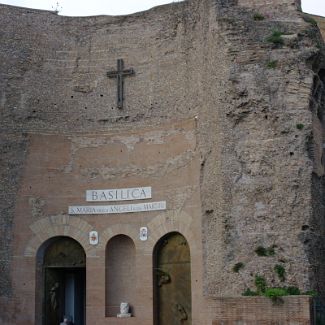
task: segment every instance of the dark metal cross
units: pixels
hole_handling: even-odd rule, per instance
[[[123,59],[118,59],[117,62],[117,71],[111,71],[107,72],[107,76],[110,78],[116,78],[117,80],[117,106],[119,109],[123,108],[124,94],[124,78],[127,76],[134,75],[135,73],[136,72],[132,68],[124,70],[124,63]]]

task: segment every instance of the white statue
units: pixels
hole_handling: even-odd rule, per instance
[[[73,325],[72,320],[71,322],[71,317],[69,316],[64,316],[63,322],[60,323],[60,325]]]
[[[125,302],[122,302],[120,305],[120,313],[123,314],[127,314],[129,311],[129,304]]]
[[[129,304],[126,302],[121,302],[120,307],[120,314],[117,314],[117,316],[118,318],[131,317],[131,313],[129,313]]]

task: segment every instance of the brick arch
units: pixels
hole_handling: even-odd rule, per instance
[[[107,243],[109,242],[109,240],[118,235],[124,235],[129,237],[133,242],[137,251],[138,247],[139,249],[138,233],[138,229],[133,226],[134,225],[124,224],[116,224],[105,229],[99,236],[99,242],[98,249],[102,251],[105,251]]]
[[[191,216],[184,212],[180,211],[168,211],[158,215],[150,222],[148,224],[149,239],[146,245],[145,249],[147,253],[153,254],[153,251],[156,244],[162,237],[169,233],[173,232],[177,232],[183,235],[187,241],[189,245],[191,251],[195,250],[196,246],[196,242],[194,234],[191,230],[192,222],[193,220]]]
[[[110,239],[117,235],[125,235],[131,238],[135,244],[136,250],[143,250],[147,253],[152,253],[155,245],[161,237],[170,232],[179,232],[184,236],[189,243],[190,249],[196,245],[193,234],[191,230],[192,221],[192,217],[186,213],[181,211],[168,211],[158,215],[146,225],[142,225],[148,227],[149,237],[148,241],[142,242],[139,239],[139,229],[134,227],[134,225],[124,224],[116,224],[105,229],[99,236],[99,242],[98,249],[104,254],[107,243]]]
[[[44,242],[53,237],[62,236],[70,237],[78,242],[83,248],[86,253],[87,257],[96,255],[96,247],[89,244],[89,232],[94,229],[90,224],[80,218],[73,216],[72,218],[68,215],[54,215],[56,216],[47,217],[39,220],[30,225],[30,229],[33,231],[33,236],[28,243],[26,248],[24,252],[24,256],[36,257],[38,250]]]

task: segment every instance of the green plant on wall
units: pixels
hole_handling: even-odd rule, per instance
[[[266,38],[266,41],[275,45],[279,46],[284,44],[284,42],[283,37],[282,39],[283,33],[281,31],[277,30],[273,30],[272,34]]]
[[[242,295],[245,296],[264,296],[269,298],[276,304],[280,304],[285,301],[281,298],[285,296],[296,295],[308,295],[315,296],[318,294],[314,291],[301,292],[300,289],[294,286],[283,286],[277,287],[269,286],[264,276],[259,274],[255,274],[254,282],[256,289],[256,291],[246,288]],[[274,248],[278,246],[273,245],[269,247],[260,246],[255,249],[255,253],[259,256],[272,256],[276,254]],[[274,273],[275,273],[281,282],[285,282],[286,278],[286,271],[284,266],[280,264],[276,264],[273,268]]]
[[[305,295],[309,295],[313,297],[317,297],[318,295],[318,293],[314,290],[311,290],[307,291],[301,294]]]
[[[300,295],[301,293],[299,288],[292,286],[290,286],[286,288],[288,296],[289,295]]]
[[[274,266],[274,270],[278,276],[281,282],[284,282],[285,280],[285,268],[281,265],[278,264]]]
[[[253,291],[249,288],[247,288],[242,294],[242,296],[258,296],[258,293],[255,291]]]
[[[278,304],[283,303],[283,299],[282,298],[283,296],[287,296],[288,294],[287,290],[284,288],[279,287],[275,287],[273,288],[267,288],[265,291],[264,296],[265,296],[271,299],[274,303]]]
[[[258,291],[254,291],[248,288],[242,293],[242,296],[264,296],[271,299],[275,304],[280,304],[284,302],[282,297],[286,296],[295,295],[302,295],[300,294],[307,295],[315,296],[318,294],[314,291],[309,291],[302,293],[299,288],[293,286],[285,287],[269,287],[264,277],[259,275],[255,275],[255,285]]]
[[[275,251],[276,245],[272,245],[272,246],[266,248],[262,246],[258,246],[255,250],[255,253],[259,256],[271,256],[275,255]]]
[[[265,19],[265,18],[262,14],[258,13],[255,13],[253,17],[255,21],[261,21]]]
[[[275,69],[277,67],[278,61],[276,60],[272,60],[274,61],[269,61],[266,66],[267,66],[268,69]]]
[[[255,275],[255,285],[257,289],[257,293],[260,295],[264,293],[267,287],[267,285],[266,281],[264,277],[259,275]]]

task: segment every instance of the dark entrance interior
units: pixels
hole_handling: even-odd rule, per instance
[[[155,248],[154,257],[154,318],[154,325],[191,325],[191,273],[190,252],[188,244],[185,238],[180,233],[170,233],[161,239],[157,244]]]
[[[43,254],[42,281],[42,325],[57,325],[62,322],[64,316],[69,316],[75,325],[85,325],[85,288],[86,281],[85,273],[86,259],[84,250],[79,243],[72,239],[67,237],[58,237],[53,239],[47,244]]]

